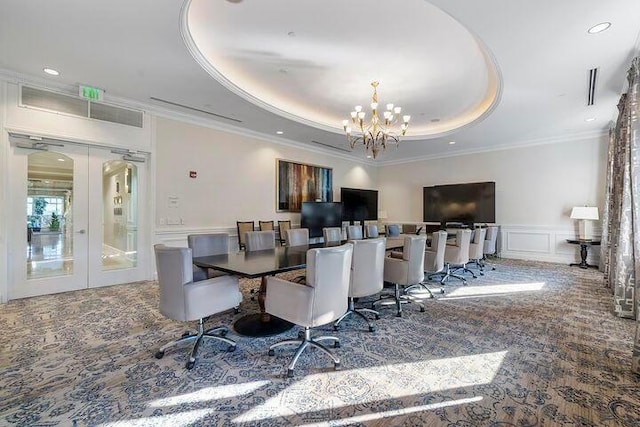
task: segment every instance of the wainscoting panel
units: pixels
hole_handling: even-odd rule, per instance
[[[498,253],[502,257],[507,258],[542,261],[558,263],[573,263],[580,262],[580,245],[566,243],[566,239],[576,239],[576,230],[570,227],[512,225],[502,225],[500,228]],[[587,263],[595,265],[599,264],[600,246],[592,246],[588,252]],[[600,235],[600,228],[594,230],[597,240]]]

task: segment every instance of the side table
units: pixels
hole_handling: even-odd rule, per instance
[[[599,246],[602,242],[598,240],[568,239],[566,239],[567,243],[580,245],[580,249],[581,261],[580,263],[571,263],[570,266],[577,266],[581,268],[586,269],[590,267],[593,268],[600,268],[596,265],[592,265],[588,264],[586,260],[588,252],[588,248],[591,246]]]

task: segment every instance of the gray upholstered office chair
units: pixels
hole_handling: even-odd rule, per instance
[[[340,243],[342,240],[342,229],[339,227],[324,227],[323,230],[323,238],[325,243]]]
[[[247,232],[254,231],[254,221],[237,221],[238,244],[238,248],[241,250],[245,249],[245,236]]]
[[[395,224],[390,224],[386,226],[386,232],[387,237],[398,237],[400,234],[400,229],[399,225]]]
[[[347,239],[350,240],[359,240],[363,239],[363,237],[362,226],[358,225],[349,225],[347,228]]]
[[[379,236],[378,228],[376,224],[368,224],[366,225],[365,226],[365,237],[369,239],[370,238],[378,238]]]
[[[497,248],[498,226],[487,226],[487,232],[485,238],[483,252],[483,259],[482,263],[484,267],[486,264],[487,255],[496,255]],[[495,266],[492,266],[492,270],[495,270]]]
[[[465,229],[458,229],[456,235],[455,244],[447,244],[445,248],[445,271],[442,273],[438,273],[442,276],[441,283],[445,283],[448,279],[452,277],[462,281],[465,286],[466,284],[466,278],[456,274],[451,270],[454,269],[463,268],[469,260],[469,247],[471,234],[471,230]]]
[[[247,252],[254,251],[270,249],[275,249],[275,233],[272,229],[267,231],[253,231],[245,233],[245,249]]]
[[[176,321],[191,321],[198,320],[198,330],[194,333],[189,333],[176,340],[163,345],[155,354],[155,358],[162,358],[167,349],[179,344],[190,342],[194,342],[189,358],[186,364],[186,369],[192,369],[195,363],[198,349],[203,339],[208,338],[220,341],[228,344],[227,351],[235,351],[236,342],[225,337],[228,331],[227,327],[220,327],[204,330],[204,318],[239,306],[242,298],[236,277],[227,275],[197,282],[193,282],[192,264],[192,249],[186,248],[168,247],[164,245],[154,245],[160,294],[159,310],[165,316]]]
[[[484,275],[483,268],[484,270],[484,265],[482,263],[485,238],[487,230],[486,228],[478,228],[473,231],[471,241],[469,247],[469,262],[464,268],[463,272],[470,272],[475,279],[476,277],[473,271],[468,268],[472,263],[478,267],[480,275]]]
[[[280,244],[284,246],[285,244],[285,236],[286,230],[290,229],[291,227],[291,221],[289,220],[285,220],[283,221],[279,220],[278,223],[279,236],[279,240]]]
[[[301,246],[309,244],[309,228],[297,228],[295,229],[290,229],[285,232],[285,242],[286,246]]]
[[[445,266],[444,257],[447,238],[447,231],[437,231],[432,234],[430,246],[425,248],[425,255],[423,269],[428,281],[433,275],[444,272]],[[419,289],[424,289],[429,293],[431,297],[434,297],[431,289],[426,286],[426,280],[418,284],[410,286],[404,290],[409,294],[412,290]],[[444,294],[444,289],[441,285],[440,292]]]
[[[229,253],[229,235],[226,233],[213,233],[211,234],[196,234],[187,236],[188,247],[191,248],[193,257],[198,257],[225,254]],[[201,268],[193,264],[193,280],[194,282],[211,278],[225,275],[226,273],[211,269]]]
[[[410,236],[405,236],[403,250],[401,258],[391,257],[386,257],[384,261],[384,281],[389,282],[394,284],[394,296],[383,295],[379,300],[373,303],[373,307],[379,304],[384,304],[387,298],[393,298],[397,309],[397,317],[402,317],[402,304],[411,302],[419,305],[421,313],[425,310],[424,305],[408,294],[400,295],[400,286],[409,286],[420,283],[424,280],[424,272],[423,268],[426,242],[426,236],[420,236],[412,235]]]
[[[352,314],[356,314],[366,321],[370,332],[374,332],[375,328],[364,313],[368,312],[374,314],[376,319],[379,319],[379,313],[374,310],[366,308],[355,308],[354,299],[377,294],[383,289],[383,279],[385,252],[385,240],[381,238],[376,239],[360,240],[352,241],[353,247],[353,252],[349,290],[348,309],[334,324],[334,329],[337,330],[340,323],[347,317]]]
[[[339,338],[332,336],[311,337],[311,328],[327,324],[337,320],[348,308],[349,279],[350,275],[353,249],[353,245],[348,243],[342,246],[312,249],[307,252],[307,280],[305,284],[287,281],[274,277],[267,277],[267,291],[265,304],[266,312],[303,327],[305,332],[296,339],[289,339],[274,344],[269,347],[269,355],[274,355],[274,349],[282,345],[297,344],[298,348],[288,367],[287,373],[289,377],[293,377],[293,370],[297,361],[304,350],[311,345],[321,350],[333,359],[335,368],[339,368],[340,360],[329,349],[319,342],[327,340],[333,341],[335,347],[339,347]]]

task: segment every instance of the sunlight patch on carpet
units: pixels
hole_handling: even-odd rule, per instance
[[[447,293],[447,295],[440,298],[441,299],[455,299],[471,297],[495,296],[523,292],[541,291],[545,287],[546,283],[544,282],[532,282],[528,283],[518,283],[506,284],[459,287]]]
[[[362,368],[309,375],[301,379],[261,405],[234,419],[233,422],[240,423],[253,422],[271,418],[292,416],[296,414],[306,413],[393,399],[491,383],[495,377],[508,351],[501,351],[473,355]]]
[[[149,426],[151,425],[155,427],[184,427],[192,425],[208,415],[214,413],[216,409],[199,409],[172,414],[157,416],[145,417],[137,419],[131,419],[99,424],[100,427],[136,427]]]
[[[481,401],[484,397],[480,396],[476,396],[474,397],[449,401],[394,410],[371,413],[335,420],[326,421],[321,423],[305,424],[299,426],[302,427],[316,427],[353,425],[357,423],[363,423],[381,419],[402,416],[426,411],[430,411],[442,408],[467,404]]]
[[[270,384],[270,381],[255,381],[253,382],[227,385],[215,387],[207,387],[193,392],[155,400],[148,403],[148,406],[153,408],[175,406],[184,404],[188,404],[211,401],[221,399],[235,397],[250,393],[264,386]]]

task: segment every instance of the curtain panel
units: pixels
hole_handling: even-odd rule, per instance
[[[611,130],[608,154],[606,196],[603,211],[603,226],[601,255],[605,286],[610,287],[613,294],[615,312],[619,317],[633,318],[637,320],[632,362],[632,369],[640,374],[640,286],[638,282],[640,278],[640,116],[640,57],[633,59],[627,78],[629,85],[627,93],[623,94],[618,105],[619,113],[615,128]]]

